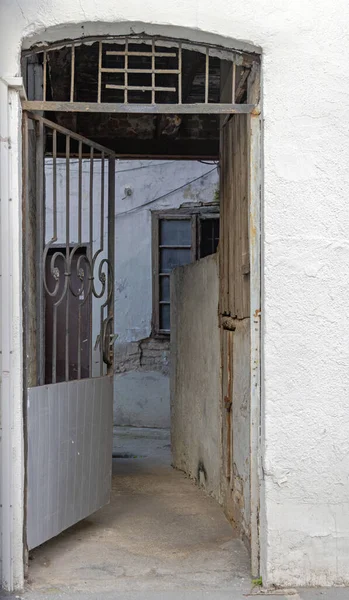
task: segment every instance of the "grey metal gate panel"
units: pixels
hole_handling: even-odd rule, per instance
[[[45,385],[29,389],[27,413],[28,423],[28,457],[27,542],[29,550],[36,547],[97,510],[109,501],[111,482],[112,432],[113,412],[113,384],[111,376]]]
[[[26,546],[31,549],[43,543],[97,510],[108,502],[111,486],[113,415],[113,320],[114,294],[113,290],[115,198],[115,157],[113,152],[40,116],[24,113],[23,163],[24,167],[24,283],[25,361],[27,469],[26,476]],[[89,174],[84,188],[83,175],[86,170]]]

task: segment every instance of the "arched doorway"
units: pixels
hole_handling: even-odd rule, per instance
[[[258,521],[259,491],[257,462],[259,427],[259,325],[260,313],[259,226],[260,179],[259,56],[207,44],[168,38],[132,35],[103,38],[87,38],[32,49],[23,55],[23,67],[28,99],[22,104],[25,111],[25,150],[27,219],[26,228],[26,345],[35,350],[26,365],[28,397],[28,497],[27,532],[31,549],[93,512],[107,500],[110,487],[112,386],[114,330],[113,325],[114,199],[114,157],[163,157],[209,160],[220,158],[221,233],[219,250],[220,270],[219,318],[222,380],[218,401],[221,421],[219,455],[222,451],[220,491],[226,513],[251,546],[253,572],[258,573]],[[57,181],[53,174],[51,201],[44,184],[48,157],[54,174],[59,160],[65,161],[65,222],[61,234],[64,239],[64,252],[55,247],[59,241],[56,211]],[[72,236],[72,210],[82,211],[80,172],[86,159],[89,163],[88,244],[82,233],[84,224],[80,215],[74,224],[76,236]],[[96,161],[101,164],[96,185],[103,191],[108,180],[107,194],[100,194],[99,245],[94,248],[94,188],[96,184]],[[71,414],[79,421],[81,388],[85,393],[83,405],[90,412],[89,429],[80,428],[81,440],[77,441],[77,428],[69,428]],[[63,446],[72,441],[81,444],[87,457],[85,467],[79,463],[79,449],[69,446],[68,456],[60,454],[63,440],[49,430],[57,425],[62,435],[62,423],[67,424]],[[78,186],[75,209],[71,206],[70,166],[73,159],[78,163]],[[90,471],[85,492],[77,495],[75,479],[85,468]],[[189,403],[176,423],[175,438],[181,437],[190,407]],[[43,478],[47,483],[42,505],[34,494]],[[94,416],[96,396],[104,401],[97,427]],[[101,317],[96,326],[88,306],[98,303]],[[59,343],[58,307],[62,305],[64,337]],[[60,351],[64,365],[57,380],[57,355]],[[53,497],[58,518],[54,527],[51,518]],[[103,449],[103,468],[94,451],[96,447]],[[80,327],[83,310],[87,312],[85,333]],[[51,491],[64,486],[64,499]],[[82,337],[89,348],[85,356],[81,343]],[[48,306],[48,297],[54,297],[53,308]],[[48,331],[47,324],[52,315],[53,327]],[[29,212],[35,198],[36,211]],[[48,234],[49,212],[53,216]],[[39,471],[38,459],[45,456]]]

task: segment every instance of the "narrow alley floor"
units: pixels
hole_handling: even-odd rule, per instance
[[[31,553],[27,591],[24,597],[38,599],[42,597],[77,598],[110,598],[119,597],[126,598],[125,593],[177,591],[181,597],[190,590],[210,592],[209,597],[220,588],[246,594],[251,588],[248,553],[226,519],[220,506],[182,473],[171,468],[169,431],[159,430],[120,428],[115,436],[111,503],[93,515]]]

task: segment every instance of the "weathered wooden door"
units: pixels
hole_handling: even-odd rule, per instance
[[[224,490],[228,514],[245,536],[250,538],[250,339],[250,268],[249,245],[249,167],[250,115],[231,115],[228,121],[223,125],[221,135],[221,227],[220,250],[220,307],[222,375],[223,447]]]
[[[24,186],[24,295],[27,465],[26,474],[26,540],[28,549],[34,548],[95,511],[108,502],[111,488],[113,411],[113,303],[115,158],[113,152],[39,116],[24,113],[23,136]]]

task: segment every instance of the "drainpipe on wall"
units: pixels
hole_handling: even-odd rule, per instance
[[[21,154],[20,150],[21,112],[19,88],[23,88],[21,78],[0,78],[0,276],[0,419],[0,503],[1,507],[0,520],[1,584],[4,589],[11,591],[22,588],[24,583],[23,574],[23,485],[24,463],[23,443],[22,336],[21,229]]]

